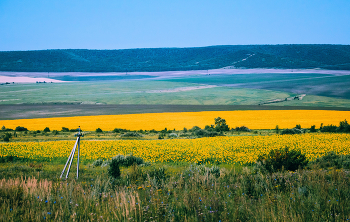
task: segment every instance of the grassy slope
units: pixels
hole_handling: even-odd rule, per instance
[[[0,87],[0,104],[47,103],[72,103],[76,102],[90,104],[100,103],[103,104],[180,104],[203,105],[249,105],[258,104],[263,101],[271,99],[288,97],[290,94],[281,92],[277,92],[266,90],[258,90],[220,87],[178,92],[155,92],[155,90],[163,90],[197,86],[199,84],[187,83],[179,83],[164,81],[126,81],[124,82],[78,82],[74,83],[46,84],[8,85]]]
[[[190,48],[162,48],[140,49],[112,50],[77,50],[73,49],[65,50],[16,51],[12,52],[0,52],[0,71],[6,71],[52,72],[103,72],[148,71],[191,70],[196,70],[215,69],[230,66],[249,68],[316,68],[350,70],[350,54],[349,45],[241,45],[235,46],[217,46]]]

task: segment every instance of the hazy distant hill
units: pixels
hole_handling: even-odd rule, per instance
[[[12,51],[0,52],[0,71],[51,72],[98,72],[153,71],[190,70],[196,70],[215,69],[227,67],[246,68],[314,68],[342,70],[350,70],[350,45],[235,45],[233,46],[218,46],[187,48],[156,48],[136,49],[114,50],[79,50],[75,49],[57,50],[19,51]]]

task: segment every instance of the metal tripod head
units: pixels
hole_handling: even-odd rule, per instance
[[[79,132],[74,135],[77,137],[84,137],[84,133],[83,135],[82,132],[80,128],[80,127],[79,125],[78,131]]]

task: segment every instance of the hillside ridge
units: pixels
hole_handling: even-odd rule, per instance
[[[35,72],[110,72],[175,71],[198,70],[229,68],[266,68],[289,69],[309,69],[350,70],[350,45],[346,45],[293,44],[291,45],[229,45],[183,48],[149,48],[127,49],[108,50],[72,49],[59,49],[24,51],[0,51],[0,71]]]

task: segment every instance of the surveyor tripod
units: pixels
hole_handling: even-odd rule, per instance
[[[63,170],[60,176],[61,179],[63,175],[69,162],[69,166],[67,171],[66,178],[67,180],[70,171],[71,165],[73,161],[75,152],[76,152],[76,148],[78,148],[77,159],[77,178],[78,180],[79,172],[79,166],[80,148],[80,138],[84,136],[81,132],[80,127],[79,125],[78,133],[74,135],[77,136],[77,139],[75,144],[70,154]]]

